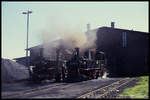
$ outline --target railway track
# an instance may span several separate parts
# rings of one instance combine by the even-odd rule
[[[19,91],[14,93],[6,93],[1,96],[4,98],[17,98],[21,96],[22,98],[22,96],[26,96],[37,93],[38,92],[39,94],[39,92],[43,93],[41,92],[46,92],[48,89],[48,91],[52,89],[61,87],[62,88],[67,86],[67,87],[79,84],[81,83],[56,83],[58,84],[53,84],[45,86],[39,87],[36,88],[23,91]]]
[[[121,80],[120,80],[111,84],[106,86],[92,91],[88,93],[82,95],[76,98],[109,98],[111,93],[115,91],[116,92],[120,91],[118,90],[117,89],[125,85],[134,80],[137,80],[134,78],[126,78]]]
[[[88,82],[86,81],[82,81],[84,82],[74,83],[61,83],[53,84],[49,85],[36,88],[28,90],[17,92],[16,93],[4,94],[3,93],[2,98],[29,98],[45,95],[49,95],[49,97],[53,96],[50,91],[59,90],[57,91],[61,90],[66,89],[65,91],[69,91],[68,90],[67,88],[74,89],[73,87],[75,86],[77,88],[82,84],[83,86],[83,84],[87,84]],[[115,81],[112,83],[110,84],[109,82],[109,85],[93,89],[92,90],[92,85],[89,90],[88,87],[83,89],[78,89],[80,92],[79,94],[76,90],[76,92],[74,92],[74,94],[78,94],[78,96],[74,98],[104,98],[109,95],[109,94],[117,89],[122,86],[128,83],[133,80],[135,79],[133,78],[127,78],[123,79]],[[66,92],[69,93],[73,93],[71,92]],[[84,91],[82,92],[81,92],[82,90]],[[84,93],[86,94],[81,94]],[[57,95],[59,95],[58,93]],[[84,90],[85,89],[85,92]],[[60,94],[61,96],[61,93]],[[67,97],[67,94],[66,95]]]
[[[37,91],[40,91],[54,88],[60,86],[67,85],[67,83],[61,83],[63,84],[59,83],[57,84],[50,85],[39,87],[36,88],[23,91],[19,91],[14,93],[6,93],[2,95],[4,99],[5,98],[9,98],[7,97],[12,98],[13,98],[25,95],[33,93]]]

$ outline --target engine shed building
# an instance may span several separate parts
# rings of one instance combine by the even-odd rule
[[[120,29],[112,27],[101,27],[96,30],[96,43],[97,49],[101,50],[101,51],[105,52],[105,53],[107,60],[107,67],[109,71],[110,76],[121,76],[135,76],[148,75],[148,71],[149,51],[149,40],[148,33],[144,32],[130,30]],[[87,35],[89,35],[88,33]]]

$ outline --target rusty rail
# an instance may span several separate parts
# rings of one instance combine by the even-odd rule
[[[127,78],[120,80],[111,84],[104,87],[98,89],[90,92],[82,95],[76,98],[105,98],[110,92],[115,91],[120,87],[136,79],[134,78]]]

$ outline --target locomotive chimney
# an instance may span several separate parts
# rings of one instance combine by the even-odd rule
[[[88,54],[89,54],[88,56],[89,60],[93,59],[91,57],[91,52],[92,51],[88,50]]]
[[[40,55],[39,53],[41,59],[42,57],[43,59],[43,48],[40,48],[40,53],[39,51]]]
[[[57,65],[56,70],[57,68],[56,73],[58,73],[59,61],[60,49],[56,49],[56,65],[57,63],[56,67]]]
[[[111,22],[111,28],[115,28],[114,27],[115,22]]]
[[[79,48],[76,47],[75,49],[76,51],[77,58],[79,58]]]

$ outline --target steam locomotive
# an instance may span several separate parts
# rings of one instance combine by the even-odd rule
[[[47,60],[43,57],[39,58],[36,64],[35,62],[33,65],[32,72],[31,76],[33,81],[36,82],[41,82],[44,80],[48,80],[55,79],[56,82],[72,82],[83,81],[93,79],[97,79],[98,77],[102,77],[107,71],[106,64],[107,66],[106,58],[104,52],[102,52],[98,50],[91,50],[89,49],[84,52],[81,57],[79,52],[79,48],[75,48],[75,49],[70,58],[71,59],[60,59],[60,49],[57,49],[56,52],[57,55],[56,60],[52,61],[53,60]]]

